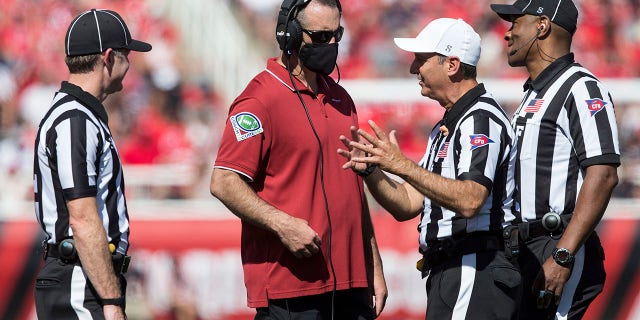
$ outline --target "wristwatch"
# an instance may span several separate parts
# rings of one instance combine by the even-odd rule
[[[376,164],[368,164],[365,170],[361,171],[355,171],[357,175],[361,176],[362,177],[366,177],[373,173],[377,168],[379,166]]]
[[[574,260],[574,256],[568,249],[564,248],[555,248],[552,253],[552,256],[556,263],[564,267],[568,267],[569,268],[573,266]]]

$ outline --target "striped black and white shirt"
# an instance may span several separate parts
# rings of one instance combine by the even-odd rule
[[[447,178],[461,180],[472,180],[486,187],[489,191],[489,195],[482,208],[476,216],[466,219],[459,213],[452,211],[425,197],[423,211],[419,228],[421,249],[426,250],[428,241],[442,238],[463,236],[468,233],[479,231],[499,231],[502,227],[515,219],[512,194],[514,190],[515,134],[504,111],[490,94],[486,92],[483,84],[479,84],[460,98],[444,116],[442,120],[435,126],[430,135],[426,152],[420,164],[423,168]],[[448,135],[440,131],[441,124],[448,128]]]
[[[529,80],[525,85],[526,94],[512,120],[512,125],[518,136],[518,158],[516,162],[516,198],[520,205],[522,221],[529,221],[542,218],[545,213],[552,211],[562,214],[570,214],[574,211],[577,197],[581,187],[587,167],[596,164],[620,164],[620,153],[614,108],[611,95],[594,75],[575,61],[573,54],[568,54],[552,63],[533,81]]]
[[[93,96],[75,85],[63,81],[60,89],[55,95],[51,106],[40,124],[35,143],[34,166],[35,211],[37,219],[48,238],[47,242],[54,245],[63,239],[74,236],[69,224],[69,214],[66,201],[86,197],[95,197],[98,211],[107,235],[108,241],[116,246],[118,252],[126,254],[129,244],[129,221],[124,193],[125,189],[120,160],[108,126],[108,117],[103,105]]]

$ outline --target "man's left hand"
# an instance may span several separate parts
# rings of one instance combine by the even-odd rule
[[[539,309],[544,309],[548,308],[552,300],[558,305],[562,295],[563,289],[571,274],[571,269],[557,264],[551,256],[545,262],[536,278],[532,287],[532,292],[537,300],[537,305]],[[542,294],[545,292],[549,292],[546,294]]]

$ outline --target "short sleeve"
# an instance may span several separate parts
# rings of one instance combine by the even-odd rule
[[[494,117],[490,112],[483,110],[477,110],[472,112],[469,116],[462,120],[458,131],[459,135],[457,143],[460,145],[460,153],[456,167],[458,171],[458,179],[463,180],[472,180],[484,186],[491,191],[498,164],[501,163],[507,148],[509,144],[502,140],[506,140],[504,129],[505,128],[495,121]]]
[[[51,161],[55,163],[65,199],[69,200],[86,197],[95,197],[97,192],[96,179],[98,173],[96,167],[101,141],[99,128],[81,112],[77,111],[58,123],[52,132],[48,142],[48,148],[50,153]]]
[[[231,170],[241,174],[251,181],[255,178],[260,169],[261,164],[267,155],[270,148],[270,121],[264,105],[254,98],[243,98],[234,102],[230,109],[214,166],[220,168]]]
[[[590,78],[576,82],[565,104],[569,120],[569,130],[576,154],[582,167],[598,164],[620,164],[620,153],[617,128],[613,103],[609,93],[598,80]]]

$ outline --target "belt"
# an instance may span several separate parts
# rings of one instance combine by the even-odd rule
[[[542,219],[533,220],[525,222],[519,223],[518,227],[521,240],[526,241],[535,238],[543,236],[552,236],[559,235],[563,233],[566,226],[569,222],[573,214],[564,214],[560,216],[562,222],[562,226],[559,230],[555,231],[549,231],[543,226]]]
[[[119,253],[111,254],[112,263],[114,268],[115,273],[119,275],[124,275],[128,270],[131,258],[130,256]],[[44,258],[50,257],[54,258],[59,259],[64,263],[69,264],[74,264],[81,265],[76,253],[74,258],[69,259],[64,257],[60,253],[58,244],[47,244],[46,249],[44,254]]]
[[[504,250],[504,241],[500,232],[488,232],[482,231],[471,233],[459,238],[446,238],[438,240],[427,241],[427,250],[423,253],[424,261],[424,268],[423,272],[443,263],[450,258],[468,254],[489,251]]]

